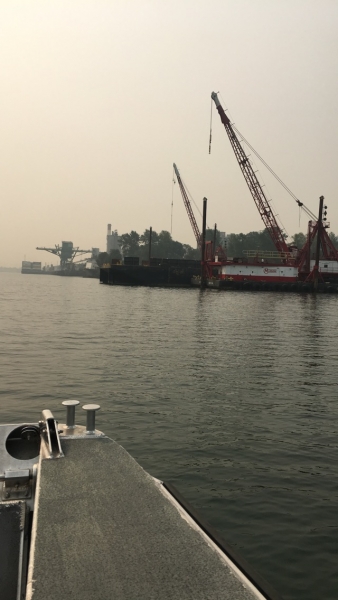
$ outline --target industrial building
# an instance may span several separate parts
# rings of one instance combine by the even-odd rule
[[[107,248],[106,250],[108,254],[113,250],[117,250],[120,251],[120,248],[118,238],[118,231],[116,230],[112,231],[111,226],[111,224],[108,224],[107,229]]]

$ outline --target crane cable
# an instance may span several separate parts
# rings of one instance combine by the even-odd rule
[[[181,177],[182,182],[186,191],[190,201],[191,200],[202,219],[203,217],[202,213],[195,201],[192,195],[188,189],[185,183]],[[206,228],[209,229],[209,227],[207,223],[206,224]]]
[[[232,126],[238,135],[240,135],[243,141],[264,165],[269,171],[296,202],[298,204],[299,208],[304,210],[308,215],[312,219],[317,220],[317,218],[296,196],[281,179],[266,162],[253,147],[245,138],[238,129],[234,126]]]
[[[192,195],[188,189],[185,183],[180,174],[180,178],[184,188],[187,194],[189,201],[193,203],[198,212],[201,217],[202,219],[203,217],[202,213],[195,201]],[[173,181],[174,185],[176,183],[174,171],[173,173]],[[206,228],[209,229],[207,222],[206,224]]]
[[[212,130],[212,114],[213,102],[211,99],[211,108],[210,125],[210,129],[209,148],[209,155],[211,152]],[[245,140],[244,136],[232,125],[233,129],[236,129],[237,132],[242,138],[249,147],[251,147],[249,143]],[[282,227],[282,231],[288,236],[288,235],[284,226],[279,216],[275,214],[276,218],[278,216],[280,222]],[[258,153],[256,153],[254,149],[253,150],[258,157],[259,157]],[[270,205],[272,202],[272,200],[271,200],[267,202],[269,202]]]
[[[211,104],[210,121],[210,128],[209,145],[209,155],[211,154],[211,150],[212,134],[212,115],[213,101],[211,98]]]
[[[242,139],[244,142],[251,150],[264,165],[269,171],[296,202],[299,207],[300,211],[302,210],[313,220],[317,220],[317,218],[311,210],[306,207],[288,187],[259,154],[234,125],[232,123],[232,127]],[[209,154],[211,154],[212,130],[212,115],[213,101],[211,98],[210,130],[209,143]],[[300,223],[300,217],[299,220]]]
[[[171,210],[171,228],[170,232],[172,236],[173,217],[173,209],[174,191],[174,186],[176,182],[175,179],[174,167],[173,169],[172,186],[172,193]]]

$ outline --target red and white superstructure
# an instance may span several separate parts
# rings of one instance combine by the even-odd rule
[[[298,281],[298,268],[293,266],[285,265],[259,264],[245,264],[237,262],[230,262],[219,267],[219,277],[221,280],[262,282],[279,283],[293,283]]]
[[[329,260],[320,260],[319,263],[318,269],[319,273],[324,274],[333,275],[337,277],[338,277],[338,261],[336,261],[328,259]],[[315,265],[315,260],[310,260],[310,267],[311,271],[314,269]]]

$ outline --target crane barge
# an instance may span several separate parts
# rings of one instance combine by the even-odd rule
[[[250,262],[243,259],[234,259],[223,264],[220,269],[220,278],[244,281],[291,283],[299,281],[313,281],[316,289],[319,278],[324,282],[328,278],[338,278],[338,251],[334,246],[326,231],[329,225],[326,221],[326,209],[323,205],[324,197],[320,196],[319,219],[293,195],[299,207],[304,209],[310,217],[307,241],[301,250],[293,246],[288,246],[286,242],[286,236],[279,225],[272,209],[271,204],[267,198],[248,157],[235,131],[218,98],[217,93],[212,92],[211,97],[214,102],[229,139],[238,163],[263,222],[271,238],[276,249],[276,253],[266,253],[265,257],[256,255],[256,259]],[[316,238],[316,250],[315,259],[311,261],[311,247]],[[267,263],[269,259],[275,260],[275,264]],[[324,259],[320,261],[320,250]],[[323,219],[323,207],[325,211]]]

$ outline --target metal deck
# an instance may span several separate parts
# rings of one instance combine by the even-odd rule
[[[272,597],[260,593],[250,581],[206,534],[160,482],[151,477],[123,448],[109,438],[103,436],[90,439],[69,438],[61,440],[64,457],[57,460],[46,460],[41,457],[36,492],[30,561],[28,573],[27,600],[60,600],[66,597],[76,600],[108,599],[121,600],[177,600],[249,600]]]

